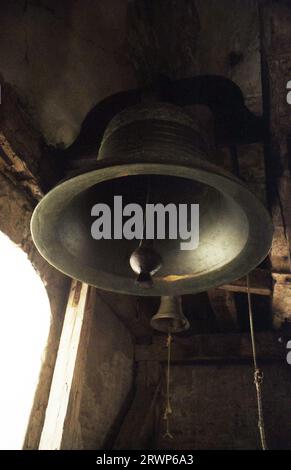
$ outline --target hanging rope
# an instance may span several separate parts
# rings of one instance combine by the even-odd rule
[[[258,414],[258,425],[260,436],[262,450],[268,450],[267,446],[265,434],[265,430],[263,413],[262,394],[263,372],[259,368],[257,362],[257,357],[255,339],[253,320],[253,313],[252,308],[250,291],[249,284],[249,275],[247,275],[247,292],[248,302],[249,318],[251,338],[253,358],[254,372],[254,383],[256,387],[257,398]]]
[[[164,414],[164,418],[166,421],[166,431],[164,435],[165,438],[173,439],[173,436],[170,431],[170,420],[169,418],[171,414],[172,416],[172,409],[170,399],[170,368],[171,354],[171,350],[172,336],[170,332],[168,333],[167,342],[168,355],[167,358],[167,366],[166,387],[166,405]]]

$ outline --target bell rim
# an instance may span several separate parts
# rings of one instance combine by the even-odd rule
[[[174,163],[166,162],[162,159],[158,160],[154,158],[153,160],[129,162],[97,161],[95,169],[78,175],[63,181],[45,195],[37,205],[32,215],[31,222],[31,232],[33,241],[37,249],[47,262],[66,275],[106,291],[111,291],[123,294],[143,296],[181,295],[192,294],[203,292],[243,277],[263,261],[271,248],[273,228],[270,216],[263,204],[250,190],[243,182],[230,173],[211,163],[194,157],[190,165],[188,159]],[[90,276],[86,274],[84,268],[81,274],[74,273],[72,269],[66,269],[63,263],[59,264],[59,255],[52,252],[41,241],[40,231],[38,227],[38,214],[56,193],[65,189],[71,190],[71,196],[67,203],[80,192],[98,183],[112,180],[120,177],[142,175],[165,175],[184,178],[203,183],[218,189],[236,201],[239,193],[249,203],[242,206],[249,223],[250,219],[247,214],[251,212],[256,213],[255,221],[261,220],[261,228],[260,233],[264,233],[264,244],[261,239],[249,244],[250,236],[245,246],[238,256],[222,267],[211,271],[212,283],[203,281],[203,276],[197,274],[186,276],[182,279],[171,282],[160,279],[158,275],[154,277],[154,286],[149,292],[134,286],[134,279],[126,278],[128,286],[124,285],[124,277],[110,274],[90,268],[92,272]],[[245,259],[249,260],[248,264],[243,263],[242,251],[251,252]],[[229,267],[228,274],[220,275],[225,271],[225,267]],[[196,283],[198,277],[200,277],[199,284]],[[252,229],[251,222],[248,226]],[[69,262],[70,266],[75,263]],[[221,189],[223,181],[223,192]],[[114,277],[116,281],[112,284]]]
[[[150,325],[152,329],[159,332],[159,333],[163,333],[165,334],[169,332],[172,334],[176,334],[185,333],[190,329],[190,323],[188,322],[185,327],[182,327],[174,330],[170,329],[168,331],[165,329],[160,328],[156,326],[153,326],[152,322],[150,322]]]

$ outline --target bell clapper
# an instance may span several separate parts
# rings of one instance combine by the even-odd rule
[[[162,259],[158,252],[154,248],[154,240],[147,240],[145,236],[146,222],[145,213],[146,215],[146,206],[149,202],[150,184],[150,180],[148,177],[147,189],[147,193],[144,213],[143,228],[143,237],[140,242],[138,248],[131,254],[130,259],[130,265],[134,272],[138,274],[138,276],[136,280],[136,284],[144,288],[151,288],[153,284],[152,276],[159,270],[162,265]]]
[[[138,274],[136,282],[140,287],[149,288],[153,286],[152,275],[154,274],[159,270],[162,264],[162,259],[160,255],[155,250],[153,246],[153,240],[142,240],[142,242],[138,248],[133,252],[130,258],[130,265],[134,272]]]

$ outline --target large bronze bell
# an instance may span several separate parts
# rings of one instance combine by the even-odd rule
[[[174,296],[162,296],[160,306],[158,311],[152,318],[150,323],[153,329],[157,330],[164,333],[169,333],[173,334],[182,332],[188,330],[190,326],[189,322],[183,313],[182,307],[181,296],[172,297]]]
[[[211,123],[211,114],[208,108],[197,106],[192,108],[191,115],[180,107],[163,103],[156,103],[150,105],[127,108],[112,119],[105,132],[96,164],[96,169],[64,181],[47,194],[36,207],[32,219],[31,228],[34,242],[44,258],[59,270],[70,276],[102,289],[128,294],[158,296],[169,296],[201,292],[244,276],[264,259],[270,249],[272,237],[272,226],[268,213],[261,203],[239,179],[215,165],[215,153]],[[139,246],[139,240],[128,240],[123,238],[94,240],[91,235],[92,218],[91,213],[92,206],[98,202],[107,203],[113,210],[113,197],[121,194],[124,204],[134,202],[144,206],[147,196],[152,203],[199,204],[200,214],[199,244],[197,250],[180,250],[180,239],[154,240],[154,250],[162,259],[162,266],[153,276],[153,282],[150,288],[144,289],[136,282],[136,276],[129,263],[130,256]]]

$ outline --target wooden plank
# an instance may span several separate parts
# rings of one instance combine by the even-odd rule
[[[62,448],[64,436],[66,434],[64,445],[68,448],[72,444],[77,442],[76,432],[71,433],[71,428],[78,428],[77,416],[80,403],[76,403],[76,397],[78,393],[78,386],[76,389],[76,382],[80,377],[81,368],[84,364],[88,334],[92,312],[92,303],[91,308],[87,308],[89,293],[91,289],[87,284],[82,283],[73,279],[70,292],[57,356],[46,414],[39,447],[40,450],[57,450]],[[66,433],[65,424],[70,426],[69,432]],[[74,411],[73,407],[73,403],[76,408]]]
[[[40,183],[28,168],[26,163],[14,152],[10,144],[4,134],[0,130],[0,171],[8,177],[15,185],[20,186],[34,199],[38,201],[44,196],[42,189],[41,191]]]
[[[258,143],[249,144],[237,146],[237,155],[239,170],[239,176],[247,185],[250,190],[266,205],[266,178],[264,154],[264,150],[263,143],[260,142]]]
[[[249,334],[215,334],[211,335],[195,335],[190,338],[179,338],[175,336],[172,349],[172,362],[192,363],[199,362],[221,362],[232,361],[251,360],[252,356],[251,342]],[[268,359],[277,359],[286,360],[286,351],[284,345],[278,342],[278,337],[273,333],[257,333],[256,338],[257,354],[259,358]],[[154,343],[148,346],[140,345],[136,345],[135,352],[135,359],[137,362],[148,361],[167,361],[167,350],[165,342],[162,337],[158,337]]]
[[[250,292],[253,294],[271,296],[272,292],[272,280],[271,275],[269,271],[257,268],[249,274],[250,278]],[[246,277],[234,281],[231,283],[220,286],[219,289],[222,289],[233,292],[241,292],[246,293],[247,291]]]
[[[284,273],[290,272],[291,234],[291,181],[290,174],[286,173],[277,180],[276,184],[277,186],[276,199],[273,205],[272,211],[272,215],[274,227],[274,234],[272,248],[270,254],[273,272]],[[290,66],[291,68],[291,61]]]
[[[216,321],[219,331],[224,332],[228,331],[233,332],[237,331],[237,312],[235,302],[234,294],[229,291],[221,289],[210,289],[208,293],[209,300],[216,317]]]
[[[22,105],[16,92],[11,85],[5,82],[0,75],[1,98],[0,113],[0,128],[2,133],[15,154],[18,155],[28,169],[30,173],[36,176],[39,172],[40,162],[43,156],[43,151],[42,153],[44,142],[42,136],[36,131]]]
[[[0,75],[0,89],[1,93],[0,114],[0,171],[4,173],[13,183],[22,188],[35,200],[39,200],[45,192],[58,182],[61,176],[60,173],[61,166],[56,164],[51,151],[49,152],[42,136],[33,126],[29,117],[22,106],[17,94],[13,87],[4,81]]]
[[[82,328],[80,333],[79,344],[75,365],[72,382],[66,417],[63,430],[61,449],[83,449],[83,444],[81,440],[80,424],[79,419],[82,396],[86,367],[90,334],[95,305],[96,295],[96,289],[89,285],[87,296],[83,321]]]
[[[147,297],[127,296],[111,292],[107,292],[99,290],[97,295],[104,305],[111,310],[113,314],[117,316],[124,324],[131,334],[138,338],[151,337],[153,331],[150,325],[149,318],[158,310],[160,301],[157,297],[153,298]]]
[[[271,209],[274,227],[274,234],[272,247],[270,255],[274,281],[274,294],[272,300],[272,307],[274,314],[274,326],[279,327],[284,320],[291,317],[289,297],[290,293],[289,286],[280,278],[281,274],[290,273],[291,233],[291,204],[290,200],[291,188],[290,161],[290,134],[291,130],[290,117],[291,108],[287,100],[287,84],[290,80],[291,60],[291,32],[290,27],[291,11],[286,2],[259,2],[261,34],[262,69],[262,81],[264,89],[264,106],[266,120],[269,124],[269,134],[266,143],[266,164],[269,200]]]
[[[155,429],[155,412],[161,388],[161,376],[160,363],[150,362],[142,362],[138,364],[135,388],[135,393],[131,405],[119,431],[117,438],[114,444],[114,450],[135,449],[149,449],[153,443],[152,441]]]
[[[281,325],[288,316],[291,316],[291,274],[283,274],[273,273],[274,285],[272,302],[273,306],[273,320],[275,328],[280,328]]]

